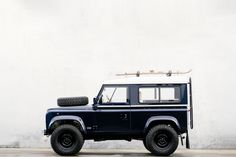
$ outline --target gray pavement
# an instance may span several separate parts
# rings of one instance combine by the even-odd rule
[[[104,156],[125,157],[134,157],[136,156],[141,157],[145,157],[152,156],[149,152],[143,149],[138,150],[122,149],[102,149],[104,150],[96,149],[82,149],[80,153],[76,156],[83,157],[100,157]],[[0,157],[50,157],[54,157],[58,156],[58,155],[54,153],[52,149],[22,149],[4,148],[0,148]],[[170,157],[221,157],[236,157],[236,150],[195,150],[179,149]]]

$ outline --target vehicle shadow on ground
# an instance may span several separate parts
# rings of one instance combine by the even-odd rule
[[[150,156],[156,156],[148,152],[146,153],[141,153],[139,152],[135,153],[131,152],[133,153],[127,152],[81,152],[77,155],[79,156],[83,155],[81,156],[119,156],[130,157],[136,156],[143,157],[141,156],[145,157]]]
[[[105,152],[107,151],[103,152],[97,151],[98,152],[90,151],[92,152],[88,151],[83,151],[77,154],[77,156],[83,156],[81,157],[86,156],[110,156],[127,157],[136,157],[134,156],[141,157],[155,157],[153,156],[157,157],[158,156],[154,155],[147,151],[148,152],[139,152],[139,150],[136,151],[138,152],[134,152],[133,150],[130,152],[121,152],[117,151]],[[202,155],[196,154],[192,154],[179,152],[175,152],[168,157],[186,157],[191,155],[193,157],[206,157],[204,156],[208,157],[208,154],[200,154]],[[218,157],[218,155],[215,156]],[[158,157],[160,157],[159,155]]]

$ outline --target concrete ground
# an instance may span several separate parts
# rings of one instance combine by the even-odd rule
[[[137,157],[135,156],[141,157],[145,157],[152,156],[149,152],[143,149],[141,150],[118,149],[105,149],[101,150],[97,149],[82,149],[80,153],[77,155],[80,157],[100,157],[104,156],[125,157]],[[58,155],[54,153],[52,149],[24,149],[0,148],[0,157],[54,157],[58,156]],[[178,150],[170,157],[187,157],[191,156],[192,157],[236,157],[236,150],[194,150],[180,149],[182,150]]]

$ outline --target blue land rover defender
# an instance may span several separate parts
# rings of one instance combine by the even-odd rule
[[[88,105],[88,97],[58,98],[58,105],[61,107],[48,109],[46,116],[46,124],[45,135],[51,135],[51,145],[54,151],[60,155],[74,155],[78,153],[82,147],[85,140],[103,141],[104,140],[142,140],[145,148],[155,155],[162,155],[166,156],[171,154],[177,149],[180,138],[182,145],[184,137],[186,141],[186,148],[190,148],[188,133],[188,129],[193,127],[193,110],[192,103],[191,78],[187,78],[178,76],[172,76],[170,77],[138,77],[121,79],[105,82],[102,86],[98,94],[93,100],[93,104]]]

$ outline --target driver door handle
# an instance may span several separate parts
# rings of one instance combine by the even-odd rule
[[[123,120],[123,121],[128,119],[128,115],[125,113],[121,113],[120,115],[120,119]]]

